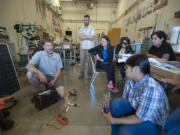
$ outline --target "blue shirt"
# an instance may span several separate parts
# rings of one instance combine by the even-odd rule
[[[150,121],[161,126],[163,126],[164,123],[167,116],[168,116],[169,110],[169,106],[167,97],[163,87],[156,81],[151,77],[149,75],[145,75],[142,79],[137,82],[135,82],[131,80],[127,80],[125,84],[123,95],[123,98],[127,99],[131,104],[131,106],[135,109],[137,117],[141,120],[144,121]]]
[[[35,65],[37,65],[40,71],[44,73],[45,75],[52,76],[54,77],[56,74],[57,70],[63,68],[63,67],[60,55],[56,53],[53,52],[52,54],[49,54],[45,51],[39,51],[37,52],[36,52],[32,58],[29,63]]]
[[[103,48],[103,60],[106,60],[108,56],[108,54],[107,49]],[[104,64],[108,64],[110,62],[101,62]]]

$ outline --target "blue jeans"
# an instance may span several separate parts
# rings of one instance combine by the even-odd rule
[[[167,133],[166,135],[179,135],[180,133],[180,126],[175,128],[174,128]]]
[[[111,127],[111,135],[158,135],[161,129],[161,127],[160,126],[153,123],[149,121],[146,121],[139,124],[121,125],[123,124],[112,124]],[[112,115],[112,116],[117,118],[133,114],[135,113],[135,111],[131,106],[130,102],[128,100],[120,98],[119,98],[112,100],[110,107],[110,111]]]
[[[179,135],[180,133],[180,107],[178,108],[174,111],[172,113],[167,119],[165,124],[164,129],[166,133],[166,135]]]

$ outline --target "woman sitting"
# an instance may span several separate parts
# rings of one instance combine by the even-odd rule
[[[157,31],[153,33],[152,34],[151,36],[152,40],[152,46],[149,50],[147,54],[148,57],[156,58],[160,58],[165,60],[168,61],[176,61],[175,53],[174,52],[172,48],[171,44],[170,44],[166,41],[167,39],[167,34],[163,31]]]
[[[106,71],[107,73],[108,83],[108,87],[111,88],[112,92],[117,93],[119,92],[117,88],[113,87],[115,86],[115,69],[114,65],[112,61],[113,60],[114,48],[111,46],[110,41],[108,37],[109,36],[103,36],[102,38],[101,45],[99,45],[93,48],[88,50],[89,53],[91,53],[96,56],[97,63],[96,66],[98,68],[100,68]]]
[[[116,53],[116,55],[122,54],[126,54],[133,53],[133,51],[130,45],[130,39],[127,37],[123,37],[121,38],[121,42],[118,46],[117,44]],[[125,67],[125,62],[118,63],[118,61],[116,64],[118,69],[120,69],[121,76],[122,80],[125,80],[125,72],[124,65]]]

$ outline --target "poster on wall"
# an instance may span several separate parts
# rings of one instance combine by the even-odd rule
[[[40,15],[44,20],[46,15],[45,10],[45,6],[42,2],[42,0],[35,0],[36,6],[36,10]]]
[[[60,17],[53,12],[52,13],[52,24],[55,26],[60,27]]]
[[[154,0],[150,1],[143,7],[137,10],[134,15],[129,17],[126,19],[126,24],[125,22],[126,26],[127,26],[136,22],[152,13],[160,9],[168,4],[168,0]]]
[[[154,5],[153,12],[154,12],[159,9],[167,5],[168,4],[168,0],[154,0]]]

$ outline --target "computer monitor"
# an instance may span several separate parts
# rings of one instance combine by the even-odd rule
[[[65,31],[66,36],[72,36],[72,31]]]

